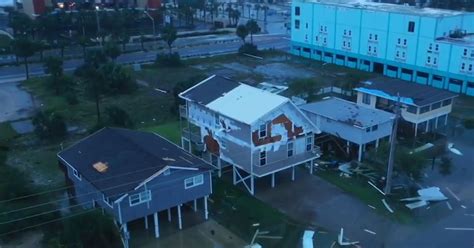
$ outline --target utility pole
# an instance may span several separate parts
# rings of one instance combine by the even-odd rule
[[[102,47],[102,38],[100,33],[101,33],[100,25],[99,10],[100,10],[99,6],[95,6],[96,12],[95,10],[96,15],[97,29],[97,33],[99,37],[100,47]]]
[[[154,18],[149,14],[147,10],[144,11],[144,12],[148,18],[152,21],[153,33],[154,38],[153,36],[153,38],[155,46],[156,48],[157,46],[157,36],[155,22]]]
[[[394,166],[395,152],[397,141],[397,137],[398,122],[401,114],[400,105],[400,97],[398,93],[397,101],[395,105],[395,117],[391,136],[390,141],[390,150],[388,164],[386,179],[386,183],[384,191],[385,195],[387,195],[391,193],[391,186],[393,167]]]

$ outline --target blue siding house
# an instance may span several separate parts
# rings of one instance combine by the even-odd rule
[[[197,210],[197,201],[202,198],[205,220],[208,216],[207,205],[207,198],[212,192],[211,172],[206,162],[185,151],[178,146],[158,135],[151,133],[115,128],[104,128],[57,154],[59,163],[63,168],[69,186],[73,186],[69,192],[79,204],[85,208],[98,207],[111,214],[119,225],[127,247],[130,236],[127,227],[128,222],[143,218],[145,222],[145,227],[148,228],[148,219],[153,216],[156,237],[159,237],[158,213],[167,210],[169,220],[171,216],[171,209],[177,207],[179,229],[182,228],[181,205],[188,202],[194,202],[194,210]]]

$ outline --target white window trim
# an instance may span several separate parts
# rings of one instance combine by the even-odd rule
[[[170,169],[168,169],[170,168],[166,169],[163,173],[164,176],[166,176],[170,175]]]
[[[151,191],[149,190],[147,190],[145,191],[131,195],[129,197],[129,202],[130,206],[134,206],[147,202],[151,201],[152,197]],[[132,197],[135,197],[138,196],[138,200],[140,200],[136,203],[132,203]],[[148,199],[144,198],[144,195],[149,195],[149,197]],[[142,199],[143,198],[145,199]]]
[[[314,138],[311,134],[311,136],[306,136],[305,143],[305,150],[308,151],[312,151],[314,147]],[[309,145],[311,146],[309,150],[308,148],[308,144]],[[310,142],[307,141],[310,140]]]
[[[267,164],[267,152],[265,149],[263,152],[262,150],[259,154],[259,166],[263,166]],[[264,158],[265,162],[263,165],[261,162],[261,161],[263,158],[261,157],[262,151],[265,155]]]
[[[266,124],[262,124],[260,125],[258,130],[259,138],[263,138],[267,137],[268,133],[267,135],[267,124],[265,123]],[[265,128],[264,133],[265,131],[265,135],[263,136],[261,136],[262,129],[261,128],[263,125]]]
[[[290,157],[295,156],[294,155],[294,142],[292,141],[290,142],[288,142],[287,145],[287,157]],[[290,150],[292,153],[292,155],[290,156],[289,154]],[[290,143],[291,145],[291,150],[290,148]]]
[[[104,203],[106,203],[109,207],[113,208],[113,205],[109,203],[109,197],[106,197],[105,194],[102,194],[102,198]]]
[[[199,174],[201,175],[192,176],[194,177],[186,178],[184,181],[184,185],[185,189],[189,189],[197,186],[205,184],[204,183],[204,179],[203,174]],[[193,184],[189,186],[188,187],[186,182],[191,179]]]
[[[78,180],[82,181],[82,177],[80,173],[75,169],[71,167],[72,169],[73,174]]]

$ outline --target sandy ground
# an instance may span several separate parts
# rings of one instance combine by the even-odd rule
[[[31,95],[27,92],[19,87],[21,85],[17,82],[10,82],[8,83],[0,83],[0,122],[11,121],[20,119],[30,117],[33,111],[34,105]]]

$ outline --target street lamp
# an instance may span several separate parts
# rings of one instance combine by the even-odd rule
[[[156,46],[156,37],[157,39],[156,35],[157,36],[156,32],[155,21],[153,17],[148,13],[149,12],[145,10],[144,13],[151,19],[152,23],[153,30],[154,40],[155,48]]]
[[[98,12],[99,10],[99,6],[95,6],[96,12],[95,10],[96,16],[97,28],[97,32],[99,40],[100,45],[102,48],[102,39],[100,37],[100,30],[101,32],[100,25],[100,20]]]

